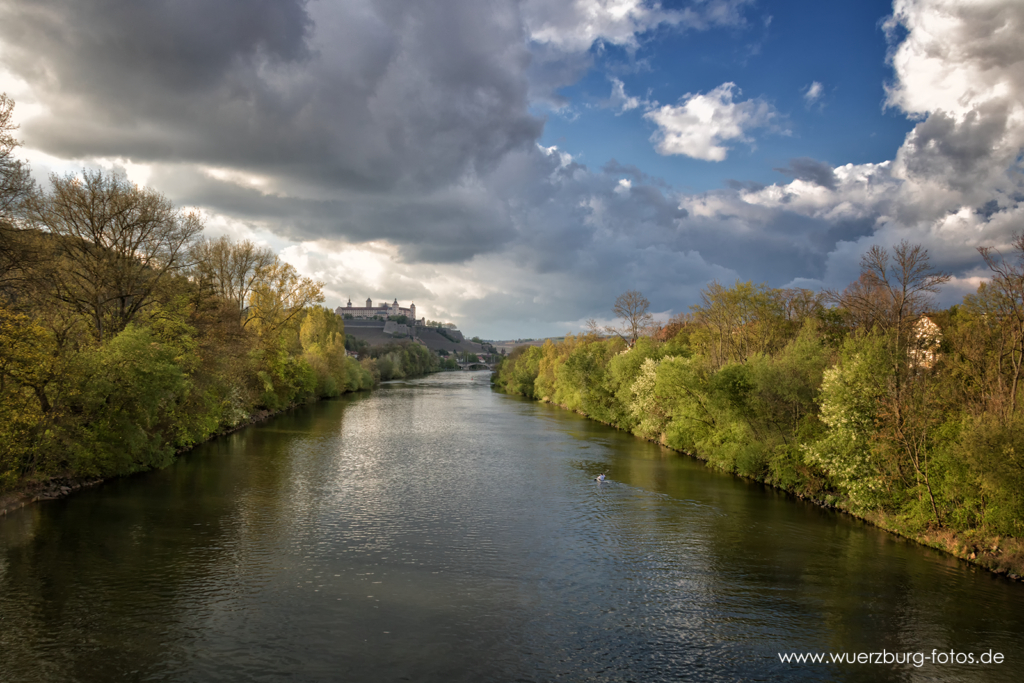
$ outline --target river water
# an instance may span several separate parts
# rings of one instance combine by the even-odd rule
[[[681,681],[783,680],[1018,681],[1024,676],[1024,586],[758,485],[707,470],[701,463],[555,408],[492,392],[486,373],[449,373],[385,386],[373,394],[312,405],[199,447],[166,470],[135,476],[0,517],[0,681],[426,681]],[[782,663],[779,653],[879,654],[883,663],[840,664]],[[897,655],[925,657],[922,665],[884,663]],[[1005,657],[1001,665],[979,663],[988,651]],[[974,655],[975,665],[941,662]]]

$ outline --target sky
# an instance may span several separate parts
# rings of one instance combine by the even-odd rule
[[[267,244],[303,274],[322,281],[328,306],[392,299],[486,339],[541,337],[579,331],[589,317],[611,323],[613,300],[626,290],[642,291],[660,320],[689,309],[709,282],[753,281],[774,287],[843,288],[858,277],[861,255],[874,244],[888,248],[904,239],[928,248],[933,264],[954,276],[936,304],[955,304],[988,276],[977,247],[1006,248],[1024,227],[1024,4],[1018,0],[815,0],[236,0],[0,0],[0,90],[15,99],[22,156],[43,188],[49,176],[99,167],[118,171],[205,215],[207,233]]]

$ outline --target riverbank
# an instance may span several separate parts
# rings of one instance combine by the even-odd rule
[[[35,502],[60,499],[84,488],[89,488],[124,475],[114,475],[106,477],[78,477],[65,474],[52,477],[23,480],[12,490],[0,493],[0,517]],[[186,448],[175,450],[175,459],[201,445],[215,439],[264,422],[297,408],[321,401],[338,397],[336,396],[321,396],[311,398],[302,402],[297,402],[278,410],[261,409],[254,412],[249,418],[234,426],[214,433]],[[345,394],[360,393],[369,389],[365,389]],[[425,376],[430,372],[412,377]]]
[[[1018,576],[1024,575],[1024,474],[1011,455],[1024,451],[1024,411],[1006,410],[1013,396],[999,398],[973,378],[976,369],[965,345],[973,327],[957,318],[944,319],[945,353],[926,368],[916,365],[896,334],[844,324],[843,312],[821,309],[797,320],[766,319],[740,328],[718,325],[709,311],[628,346],[621,338],[586,335],[519,350],[504,360],[493,382],[506,392],[552,403],[704,461],[711,469],[739,476],[846,512],[896,534],[936,548],[991,571]],[[771,322],[774,336],[735,346],[737,330],[764,331]],[[730,296],[743,298],[740,284]]]
[[[198,449],[163,471],[111,482],[55,504],[39,504],[0,521],[0,611],[4,616],[0,679],[34,683],[132,678],[190,680],[268,678],[313,681],[340,671],[355,681],[407,678],[428,683],[480,680],[537,680],[668,683],[699,675],[706,680],[811,680],[870,677],[875,668],[785,664],[777,652],[989,651],[1005,654],[1005,666],[925,665],[919,675],[944,683],[976,679],[1011,681],[1024,627],[1024,589],[848,517],[794,502],[764,487],[714,472],[704,464],[562,410],[490,391],[484,373],[441,373],[417,380],[395,382],[349,400],[322,401]],[[610,479],[600,485],[592,478],[607,469]]]
[[[949,528],[930,529],[923,533],[910,530],[899,519],[876,512],[859,515],[840,501],[834,503],[804,495],[797,491],[754,477],[748,477],[732,472],[733,476],[755,482],[789,494],[800,500],[853,517],[894,535],[951,555],[965,562],[1014,581],[1024,581],[1024,540],[1014,537],[986,535],[978,532],[958,532]],[[656,444],[680,454],[700,461],[710,468],[708,458],[671,446],[666,441],[664,433],[657,438],[648,438],[634,434],[612,423],[594,418],[583,411],[551,401],[548,396],[536,400],[579,415],[609,427],[629,433],[636,438]]]
[[[114,475],[106,477],[77,477],[67,475],[25,480],[12,490],[0,493],[0,517],[34,503],[42,501],[55,500],[66,497],[81,489],[93,487],[102,483],[126,475]],[[279,410],[258,409],[246,420],[234,426],[210,435],[207,438],[175,452],[175,459],[201,445],[215,439],[267,421],[293,409],[335,397],[318,397],[299,403],[294,403]]]

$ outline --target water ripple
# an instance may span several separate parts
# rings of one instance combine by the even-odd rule
[[[483,373],[454,373],[390,384],[372,395],[313,406],[207,445],[170,468],[12,514],[0,521],[0,680],[293,681],[533,681],[826,680],[1016,680],[1015,669],[800,667],[779,664],[777,652],[950,649],[1018,652],[1024,616],[1021,587],[976,573],[943,556],[742,481],[710,472],[697,463],[565,412],[490,392]]]

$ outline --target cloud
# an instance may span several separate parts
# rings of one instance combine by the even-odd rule
[[[510,150],[534,144],[543,123],[528,112],[526,66],[530,59],[514,4],[427,0],[403,7],[377,2],[324,3],[216,0],[206,3],[148,2],[131,12],[120,12],[101,0],[42,0],[31,2],[0,1],[3,60],[11,71],[33,82],[35,96],[48,111],[24,123],[25,142],[60,157],[114,156],[143,161],[177,161],[246,168],[274,178],[282,192],[341,186],[377,191],[396,187],[430,188],[456,181],[467,173],[485,172]]]
[[[829,164],[802,156],[777,169],[793,179],[770,185],[737,178],[720,190],[695,194],[678,190],[634,165],[575,156],[568,150],[538,145],[544,123],[530,107],[588,69],[596,42],[641,48],[646,32],[743,25],[744,2],[698,2],[679,10],[637,0],[560,2],[447,0],[326,2],[214,0],[198,4],[156,0],[122,12],[105,0],[0,0],[0,63],[32,91],[20,132],[34,158],[55,164],[119,164],[148,174],[148,182],[180,204],[200,206],[217,230],[260,236],[308,273],[326,281],[329,304],[371,296],[414,300],[429,317],[457,320],[484,336],[558,333],[583,318],[607,316],[610,301],[627,288],[643,291],[657,310],[683,310],[709,281],[756,280],[778,285],[843,287],[857,277],[859,257],[870,244],[890,245],[904,238],[926,245],[938,265],[953,271],[962,290],[984,275],[974,247],[1005,244],[1024,221],[1024,67],[1024,6],[1011,0],[964,3],[941,0],[898,0],[888,27],[893,80],[887,87],[887,106],[918,119],[894,158],[870,164]],[[738,87],[731,82],[646,112],[658,153],[715,161],[777,124],[782,115],[763,99],[741,99]],[[610,100],[619,111],[648,106],[637,101],[613,80]]]
[[[610,79],[612,83],[612,90],[607,105],[610,108],[617,110],[616,115],[638,108],[640,105],[640,99],[634,96],[632,97],[626,95],[624,83],[619,79],[612,77]]]
[[[680,105],[665,105],[648,112],[643,116],[657,125],[658,129],[651,138],[657,152],[663,155],[683,155],[707,161],[721,161],[727,158],[729,149],[724,143],[732,141],[751,142],[746,133],[751,129],[768,126],[778,114],[765,100],[755,99],[738,102],[733,101],[734,91],[739,92],[734,83],[726,82],[706,94],[685,94]]]
[[[577,82],[594,65],[594,54],[607,46],[616,46],[634,54],[641,47],[643,37],[658,31],[670,31],[680,34],[690,31],[705,31],[722,27],[743,27],[746,23],[744,11],[754,0],[696,0],[683,7],[666,10],[661,3],[650,0],[524,0],[519,6],[531,57],[528,69],[530,98],[536,102],[543,102],[559,111],[569,103],[559,89]]]
[[[980,205],[992,200],[1002,207],[1014,206],[1021,189],[1020,159],[1024,141],[1024,47],[1018,37],[1024,29],[1024,5],[1012,2],[952,3],[944,0],[896,2],[893,17],[884,25],[892,40],[901,26],[908,34],[891,51],[889,59],[900,78],[887,87],[887,104],[922,120],[908,136],[896,159],[894,174],[911,182],[920,196],[938,198],[941,204],[955,211],[955,205]]]
[[[889,60],[898,75],[898,79],[887,87],[887,104],[920,117],[932,112],[943,111],[958,119],[981,105],[994,100],[1006,101],[1015,97],[1018,104],[1024,84],[1024,49],[1019,38],[1024,28],[1024,5],[1010,0],[986,0],[965,3],[953,0],[895,0],[893,16],[883,24],[891,41],[899,39],[898,27],[904,29],[907,35],[890,51]]]
[[[812,183],[831,190],[836,189],[837,179],[833,169],[830,165],[808,158],[796,158],[791,160],[789,166],[784,168],[775,168],[774,170],[789,176]]]
[[[589,50],[595,42],[602,41],[629,48],[636,48],[638,44],[637,36],[663,25],[704,31],[715,26],[735,26],[744,24],[742,10],[752,0],[705,0],[681,9],[664,9],[659,3],[643,0],[525,0],[524,5],[524,16],[530,38],[534,42],[553,46],[564,52],[581,52]]]
[[[824,87],[819,81],[814,81],[803,90],[803,98],[807,106],[811,106],[815,104],[820,100],[824,93]]]

